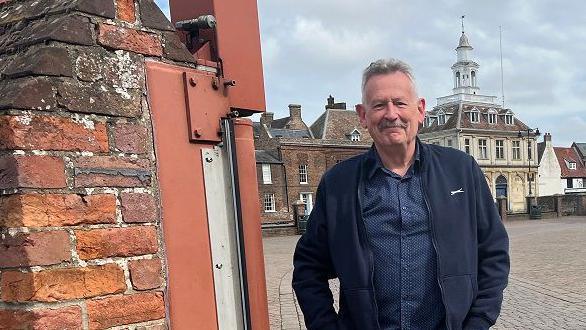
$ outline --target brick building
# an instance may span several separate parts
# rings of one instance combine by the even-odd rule
[[[326,170],[341,161],[364,152],[371,146],[372,140],[367,131],[361,127],[356,113],[352,110],[348,110],[345,103],[335,103],[334,98],[330,96],[322,114],[311,126],[307,126],[301,116],[301,105],[289,105],[289,117],[274,119],[272,113],[267,112],[261,116],[260,122],[254,123],[257,171],[263,228],[271,228],[282,227],[291,229],[295,224],[293,213],[293,204],[301,199],[306,204],[308,211],[312,209],[319,180]]]

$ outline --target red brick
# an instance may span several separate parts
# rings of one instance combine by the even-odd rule
[[[5,115],[0,117],[0,149],[47,150],[81,151],[104,152],[108,152],[108,138],[105,124],[101,123],[93,123],[93,127],[87,124],[78,123],[69,118],[49,116],[11,116]]]
[[[90,157],[82,157],[78,158],[75,162],[75,167],[84,169],[91,168],[114,169],[149,169],[150,161],[146,159],[137,159],[126,157],[100,156],[92,156]]]
[[[77,239],[77,251],[80,258],[86,260],[91,259],[111,257],[123,257],[157,253],[158,247],[156,232],[156,228],[152,226],[141,226],[139,227],[119,228],[97,229],[85,231],[80,230],[75,232]]]
[[[65,168],[64,162],[61,157],[43,156],[14,156],[10,155],[8,156],[0,157],[0,189],[13,188],[61,188],[66,187]]]
[[[117,124],[113,130],[114,141],[116,149],[123,152],[140,154],[147,152],[147,143],[148,139],[146,127],[138,124]]]
[[[75,187],[134,187],[149,186],[151,181],[150,161],[146,159],[136,159],[125,157],[96,156],[92,157],[81,157],[76,161],[75,170]]]
[[[4,271],[1,275],[0,286],[2,291],[1,298],[7,302],[23,302],[32,301],[51,302],[94,297],[107,294],[122,293],[126,288],[124,274],[122,269],[113,263],[100,266],[91,266],[82,268],[55,269],[38,272],[23,273],[18,271]]]
[[[136,330],[166,330],[168,329],[165,323],[160,323],[162,324],[155,324],[143,326],[136,327]]]
[[[133,288],[137,290],[148,290],[157,288],[162,285],[161,266],[160,260],[156,258],[157,259],[146,259],[129,261],[128,265]]]
[[[122,325],[161,319],[165,317],[165,306],[162,292],[145,293],[130,295],[116,296],[87,302],[87,309],[90,329],[103,329]]]
[[[106,194],[100,194],[83,196],[75,194],[24,194],[18,195],[0,196],[0,227],[42,227],[49,226],[53,227],[86,224],[115,223],[116,219],[116,199],[114,195]]]
[[[43,330],[76,330],[82,328],[82,323],[81,308],[77,306],[64,307],[66,308],[51,309],[17,310],[0,310],[0,323],[1,329],[20,329]]]
[[[116,0],[117,12],[117,18],[124,21],[132,23],[135,22],[135,11],[134,0]]]
[[[163,51],[160,37],[152,33],[106,24],[99,24],[98,41],[101,45],[117,49],[121,49],[152,56],[161,56]]]
[[[63,231],[51,231],[49,232],[25,233],[20,233],[13,236],[7,235],[0,235],[0,268],[58,264],[65,261],[69,261],[71,257],[69,235]]]
[[[139,193],[121,193],[121,209],[124,222],[129,223],[144,223],[149,222],[153,223],[157,221],[157,207],[155,199],[152,195]]]

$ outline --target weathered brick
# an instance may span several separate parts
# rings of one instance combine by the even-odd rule
[[[0,309],[0,323],[1,329],[19,329],[42,330],[76,330],[82,328],[82,323],[81,308],[77,305],[68,307],[53,309],[16,310]]]
[[[145,159],[136,159],[125,157],[93,156],[95,157],[82,157],[77,160],[75,166],[75,187],[95,187],[99,186],[120,187],[131,187],[146,186],[150,185],[151,176],[150,167],[150,162]]]
[[[141,21],[144,26],[160,30],[175,31],[174,27],[158,6],[153,0],[139,0],[140,13]]]
[[[113,1],[106,1],[84,0],[73,1],[73,8],[82,12],[83,12],[109,18],[115,18],[115,7]]]
[[[7,66],[3,73],[7,76],[11,78],[34,75],[61,76],[66,76],[70,77],[73,75],[71,63],[67,49],[54,47],[43,47],[41,48],[31,49],[23,55],[19,56]]]
[[[90,329],[103,329],[112,327],[122,325],[161,319],[165,317],[165,306],[162,292],[154,293],[143,293],[131,295],[115,296],[87,302],[87,309]]]
[[[75,67],[78,78],[83,81],[94,82],[100,81],[101,83],[111,87],[127,89],[140,88],[144,88],[144,60],[142,56],[127,51],[119,50],[114,52],[108,51],[101,47],[87,47],[77,52],[77,58],[75,62]]]
[[[138,124],[126,124],[120,123],[114,125],[113,128],[114,145],[117,150],[123,152],[141,154],[147,152],[147,143],[148,139],[147,130],[145,126]]]
[[[47,227],[68,226],[86,224],[115,223],[116,219],[116,199],[114,195],[108,194],[101,194],[82,196],[75,194],[21,194],[17,195],[0,196],[0,227]]]
[[[63,158],[59,157],[30,155],[28,156],[17,156],[10,155],[6,156],[0,156],[0,189],[15,188],[61,188],[66,187],[65,168]]]
[[[77,15],[66,14],[60,17],[47,20],[39,20],[31,22],[23,29],[19,33],[14,43],[10,45],[6,45],[6,48],[13,48],[22,47],[34,44],[42,43],[48,41],[59,41],[67,43],[83,45],[93,45],[93,40],[89,18]]]
[[[20,78],[22,79],[8,80],[4,80],[0,85],[0,109],[53,110],[56,106],[56,100],[55,93],[49,80],[42,78]]]
[[[133,260],[128,262],[128,265],[133,288],[137,290],[148,290],[157,288],[162,285],[161,264],[160,259],[143,259],[141,260]]]
[[[110,18],[115,18],[115,10],[114,3],[110,1],[80,0],[74,1],[27,1],[24,5],[22,1],[13,1],[11,4],[0,9],[0,26],[15,22],[21,21],[25,19],[30,20],[37,18],[50,16],[49,14],[78,11],[99,16]],[[0,2],[7,2],[6,0]]]
[[[142,326],[136,327],[136,330],[166,330],[168,329],[165,323],[164,322],[159,324],[154,324]]]
[[[136,19],[135,15],[135,11],[134,0],[116,0],[117,14],[117,18],[124,21],[132,23],[134,23]]]
[[[98,34],[98,42],[104,46],[116,49],[121,49],[147,55],[158,56],[162,56],[162,47],[160,37],[155,34],[117,26],[106,24],[100,24]]]
[[[90,266],[82,268],[55,269],[36,272],[23,273],[18,271],[2,271],[0,283],[2,300],[9,302],[20,302],[35,301],[50,302],[94,297],[107,294],[122,293],[126,288],[123,270],[115,264],[108,264],[99,266]]]
[[[67,118],[48,116],[23,115],[19,116],[0,116],[0,149],[51,150],[80,151],[105,152],[108,151],[108,138],[105,124],[96,122],[91,122],[79,123]]]
[[[67,233],[63,231],[49,231],[51,232],[20,233],[13,236],[6,234],[0,236],[0,268],[45,265],[57,264],[65,261],[69,261],[71,256],[69,237]]]
[[[99,84],[95,84],[91,86],[82,86],[76,83],[70,82],[64,82],[58,85],[58,94],[57,98],[58,104],[72,112],[102,114],[114,116],[135,117],[141,113],[141,97],[142,93],[140,89],[132,89],[120,87],[109,87]]]
[[[149,222],[153,223],[157,221],[157,207],[155,199],[152,195],[140,193],[121,193],[121,209],[124,222],[129,223],[145,223]]]
[[[163,34],[164,56],[169,59],[177,61],[195,63],[196,61],[193,55],[188,51],[186,47],[181,41],[175,32],[165,32]]]
[[[125,257],[157,253],[158,247],[156,233],[156,228],[151,226],[147,227],[142,226],[138,227],[98,229],[84,231],[82,230],[74,231],[77,238],[77,251],[80,258],[85,260],[110,257]]]

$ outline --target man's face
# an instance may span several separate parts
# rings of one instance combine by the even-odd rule
[[[423,122],[425,115],[425,99],[417,97],[412,81],[402,72],[372,76],[367,82],[364,89],[363,103],[356,106],[362,128],[367,128],[377,147],[382,148],[387,147],[406,146],[415,139],[419,125]]]

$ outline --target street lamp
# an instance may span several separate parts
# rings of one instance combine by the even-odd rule
[[[518,131],[518,137],[523,139],[523,135],[527,137],[528,144],[528,173],[529,189],[529,193],[530,197],[532,195],[531,174],[531,160],[534,156],[532,152],[532,147],[534,146],[529,146],[529,142],[532,140],[530,138],[532,134],[535,138],[536,137],[540,135],[539,129],[537,127],[535,130],[531,128],[527,128],[527,129],[522,131]],[[529,156],[530,154],[531,156],[530,158]]]

